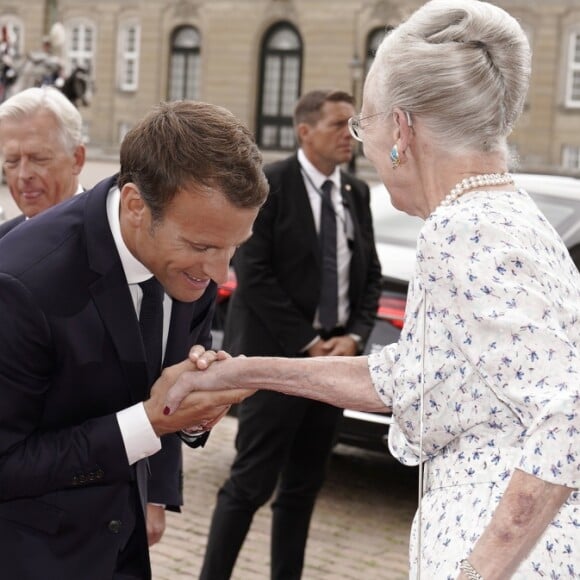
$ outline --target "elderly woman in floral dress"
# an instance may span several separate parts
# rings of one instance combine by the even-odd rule
[[[516,21],[503,10],[478,0],[431,0],[387,36],[380,47],[366,81],[361,115],[351,120],[352,135],[363,142],[365,154],[375,166],[397,208],[426,220],[418,238],[416,271],[409,289],[406,317],[399,341],[368,357],[291,360],[279,358],[227,358],[224,353],[206,353],[209,370],[183,375],[168,396],[168,411],[174,409],[189,390],[243,387],[277,390],[363,411],[393,411],[394,423],[389,434],[390,451],[405,465],[424,465],[423,497],[411,533],[410,577],[430,579],[580,578],[580,299],[580,276],[561,240],[526,192],[520,189],[507,172],[507,138],[522,110],[528,86],[531,56],[526,36]]]

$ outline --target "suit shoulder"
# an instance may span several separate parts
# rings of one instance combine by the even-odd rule
[[[300,167],[295,155],[268,164],[264,166],[264,173],[268,181],[270,188],[270,198],[274,196],[283,194],[284,190],[295,187],[297,181],[300,177]]]
[[[264,172],[268,180],[272,180],[288,174],[290,172],[295,172],[299,170],[299,165],[296,156],[291,156],[266,164],[264,167]]]
[[[361,192],[369,192],[369,187],[368,183],[361,179],[349,173],[345,172],[341,172],[341,177],[343,184],[348,184],[354,189]]]
[[[0,227],[0,239],[4,236],[14,228],[25,220],[25,215],[21,215],[4,222]]]

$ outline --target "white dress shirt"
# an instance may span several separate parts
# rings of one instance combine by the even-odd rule
[[[298,149],[298,160],[302,169],[303,179],[309,198],[316,229],[318,233],[320,229],[320,217],[322,200],[321,187],[325,181],[330,180],[333,184],[331,192],[331,199],[337,219],[337,263],[338,285],[338,326],[346,326],[350,313],[350,308],[348,296],[350,263],[352,254],[348,244],[347,233],[347,217],[341,193],[341,178],[339,166],[328,176],[320,172],[308,159],[302,149]],[[318,309],[313,323],[316,328],[320,327]]]
[[[116,414],[130,466],[139,460],[152,455],[161,449],[161,440],[155,433],[145,411],[143,403],[141,402],[120,411]],[[138,317],[141,305],[142,293],[139,283],[152,277],[152,273],[132,255],[122,238],[119,219],[120,197],[120,190],[115,186],[109,192],[107,199],[107,215],[109,224],[125,275],[129,285],[129,289]],[[164,298],[163,337],[163,353],[165,350],[169,326],[171,307],[171,299],[165,294]]]

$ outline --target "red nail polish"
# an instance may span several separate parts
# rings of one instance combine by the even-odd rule
[[[163,413],[165,415],[169,415],[170,411],[170,408],[166,406],[165,408],[164,406]]]

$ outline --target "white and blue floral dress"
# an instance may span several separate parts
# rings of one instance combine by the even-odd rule
[[[411,536],[410,577],[417,578],[417,535],[421,529],[421,579],[456,579],[460,560],[467,557],[489,521],[515,467],[546,481],[579,489],[580,480],[580,276],[560,238],[525,191],[469,192],[448,206],[440,206],[425,222],[418,239],[416,272],[409,288],[405,322],[399,342],[369,356],[369,366],[374,386],[386,405],[393,408],[394,423],[389,434],[389,449],[403,464],[418,465],[421,431],[424,462],[425,490],[421,510],[421,526],[416,515]],[[580,492],[574,491],[513,578],[529,580],[535,578],[565,579],[580,578]],[[421,417],[421,393],[424,376],[423,413]]]

